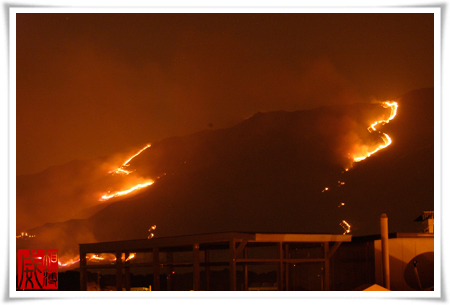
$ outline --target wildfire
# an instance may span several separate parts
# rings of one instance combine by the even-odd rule
[[[389,117],[387,120],[383,120],[377,121],[372,124],[368,127],[368,132],[376,131],[376,126],[379,124],[383,124],[383,125],[387,123],[395,117],[397,113],[398,106],[397,102],[389,102],[389,101],[381,103],[383,104],[381,105],[385,108],[391,107],[391,112]],[[354,157],[354,162],[359,162],[363,160],[382,149],[390,145],[392,142],[391,138],[386,134],[380,132],[380,135],[384,143],[385,144],[380,144],[376,149],[370,152],[369,152],[364,156]]]
[[[80,260],[78,255],[75,259],[71,259],[68,261],[64,263],[63,263],[59,260],[58,259],[58,264],[59,266],[65,268],[63,267],[67,267],[79,262]]]
[[[363,160],[377,152],[382,149],[387,147],[392,143],[392,139],[388,135],[377,130],[377,125],[380,124],[384,125],[394,119],[397,113],[398,106],[397,102],[386,101],[386,102],[381,103],[382,107],[386,108],[390,108],[390,114],[388,120],[380,120],[373,123],[367,128],[370,133],[377,131],[382,140],[383,140],[384,144],[380,144],[377,148],[369,152],[359,153],[363,156],[353,156],[353,162],[359,162]],[[346,221],[342,219],[340,225],[344,230],[344,235],[350,233],[350,228],[351,228],[350,224]],[[338,187],[346,184],[342,181],[338,181]],[[345,202],[341,202],[338,206],[338,208],[345,206]],[[342,173],[349,171],[349,168],[344,168],[346,169]],[[324,192],[328,190],[328,187],[321,191]]]
[[[121,167],[119,168],[118,168],[114,170],[109,172],[109,174],[115,174],[124,175],[128,175],[133,171],[128,171],[124,169]]]
[[[131,253],[125,261],[128,261],[134,258],[136,254],[137,253]]]
[[[104,260],[104,258],[99,256],[95,254],[89,259],[98,260]]]
[[[141,153],[148,148],[151,147],[151,144],[147,144],[147,145],[134,155],[131,157],[126,161],[125,162],[122,166],[127,166],[130,161]]]
[[[342,220],[341,224],[340,222],[341,227],[346,231],[342,234],[344,235],[351,232],[350,231],[351,226],[344,220]]]
[[[136,185],[129,189],[122,191],[117,192],[112,194],[106,194],[102,196],[99,200],[100,201],[104,201],[114,197],[117,197],[125,195],[134,191],[148,186],[154,183],[155,182],[151,180],[148,182]]]
[[[118,259],[114,256],[112,258],[110,254],[103,254],[101,255],[93,254],[89,256],[85,256],[87,261],[98,262],[106,260],[109,262],[114,262]],[[76,256],[76,257],[64,263],[62,263],[59,259],[58,262],[58,266],[62,268],[69,267],[79,262],[80,262],[80,260],[79,256]],[[130,253],[128,257],[124,260],[127,261],[131,260],[136,257],[136,253]]]
[[[111,174],[118,174],[127,175],[131,173],[133,171],[128,171],[123,168],[129,166],[129,164],[128,163],[134,158],[140,154],[145,150],[150,147],[151,147],[151,144],[147,144],[147,145],[131,157],[122,164],[122,166],[114,170],[109,172]]]
[[[29,234],[26,232],[21,232],[21,234],[15,237],[18,238],[27,239],[36,237],[36,235]]]
[[[138,184],[126,190],[120,191],[113,193],[109,193],[102,196],[99,200],[100,201],[105,201],[112,198],[122,196],[130,193],[134,191],[148,186],[154,183],[154,181],[152,180],[147,180],[146,182]],[[140,154],[145,150],[150,147],[151,147],[151,144],[147,144],[147,145],[132,156],[122,164],[122,166],[114,170],[109,172],[109,174],[113,174],[128,175],[133,172],[125,169],[125,167],[128,167],[131,160]]]

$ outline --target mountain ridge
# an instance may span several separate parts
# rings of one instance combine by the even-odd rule
[[[399,99],[398,117],[379,129],[391,136],[394,142],[390,146],[361,162],[357,163],[346,173],[345,169],[351,162],[346,154],[352,141],[362,135],[360,141],[379,141],[367,133],[369,117],[388,111],[375,104],[322,107],[305,111],[259,113],[244,121],[227,129],[203,131],[183,137],[173,137],[157,142],[130,161],[129,169],[136,169],[135,175],[154,178],[156,183],[132,196],[114,198],[105,203],[105,207],[84,219],[55,224],[46,224],[29,231],[37,236],[26,243],[51,247],[56,245],[67,252],[76,252],[77,243],[146,238],[150,226],[157,224],[156,237],[231,231],[254,232],[289,232],[342,234],[344,230],[338,224],[345,218],[352,226],[351,234],[364,235],[378,233],[378,217],[385,212],[391,218],[390,229],[397,231],[401,228],[411,231],[417,227],[413,220],[424,210],[433,210],[433,109],[422,104],[433,103],[433,90],[428,89],[410,93]],[[422,128],[413,123],[423,117]],[[398,215],[398,209],[404,207],[402,215]],[[323,191],[326,186],[330,191]]]

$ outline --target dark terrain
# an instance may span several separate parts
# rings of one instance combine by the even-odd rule
[[[156,179],[153,185],[130,196],[117,198],[103,203],[97,201],[98,195],[128,178],[107,175],[104,158],[86,161],[76,161],[60,166],[55,166],[41,173],[17,177],[17,231],[26,230],[37,237],[27,240],[17,239],[17,248],[58,248],[62,257],[77,256],[79,243],[147,238],[149,226],[157,224],[156,237],[231,231],[266,232],[325,233],[342,234],[345,230],[338,224],[344,219],[351,224],[351,234],[358,236],[379,233],[379,217],[383,212],[389,216],[389,232],[418,232],[415,220],[424,210],[434,210],[434,154],[433,89],[423,89],[411,92],[397,99],[399,105],[397,117],[380,129],[391,137],[393,142],[390,146],[361,162],[352,164],[348,156],[356,143],[380,144],[378,138],[366,131],[372,121],[386,115],[387,110],[375,104],[359,104],[318,108],[304,111],[259,113],[237,125],[227,129],[205,131],[186,136],[170,138],[154,144],[131,162],[130,167],[137,170],[132,175]],[[346,183],[339,186],[338,180]],[[321,192],[327,186],[329,191]]]

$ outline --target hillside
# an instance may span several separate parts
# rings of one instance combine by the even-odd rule
[[[380,128],[392,138],[393,142],[390,146],[361,162],[352,164],[348,154],[363,144],[376,145],[381,143],[379,138],[367,132],[367,128],[373,121],[386,116],[387,110],[375,104],[359,104],[318,108],[304,111],[259,113],[235,126],[227,129],[205,131],[182,137],[171,138],[155,143],[130,162],[130,168],[137,170],[133,175],[155,179],[154,184],[129,196],[114,198],[99,206],[93,200],[79,207],[78,212],[84,212],[85,218],[56,223],[46,223],[28,231],[37,237],[29,240],[18,240],[18,244],[43,248],[59,248],[62,253],[78,253],[77,243],[146,238],[150,225],[157,224],[156,236],[168,236],[229,231],[321,233],[343,234],[344,230],[339,224],[344,219],[351,224],[352,235],[378,234],[379,230],[379,218],[382,213],[388,213],[390,231],[417,231],[417,223],[412,222],[425,210],[433,210],[434,204],[433,196],[434,188],[433,89],[422,89],[407,94],[396,100],[399,104],[398,114],[394,120]],[[67,180],[82,181],[77,194],[83,195],[86,189],[93,193],[126,179],[99,174],[97,164],[79,164]],[[28,205],[18,200],[17,205],[18,224]],[[29,196],[30,188],[19,188],[18,176],[18,196]],[[35,181],[36,177],[27,177],[29,186]],[[41,205],[43,210],[55,208],[51,205]],[[322,192],[326,186],[330,190]]]

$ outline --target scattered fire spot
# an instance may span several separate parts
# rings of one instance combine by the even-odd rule
[[[347,221],[343,220],[342,221],[340,224],[341,226],[345,231],[343,234],[344,235],[350,233],[351,229],[350,231],[351,226],[349,225]]]

